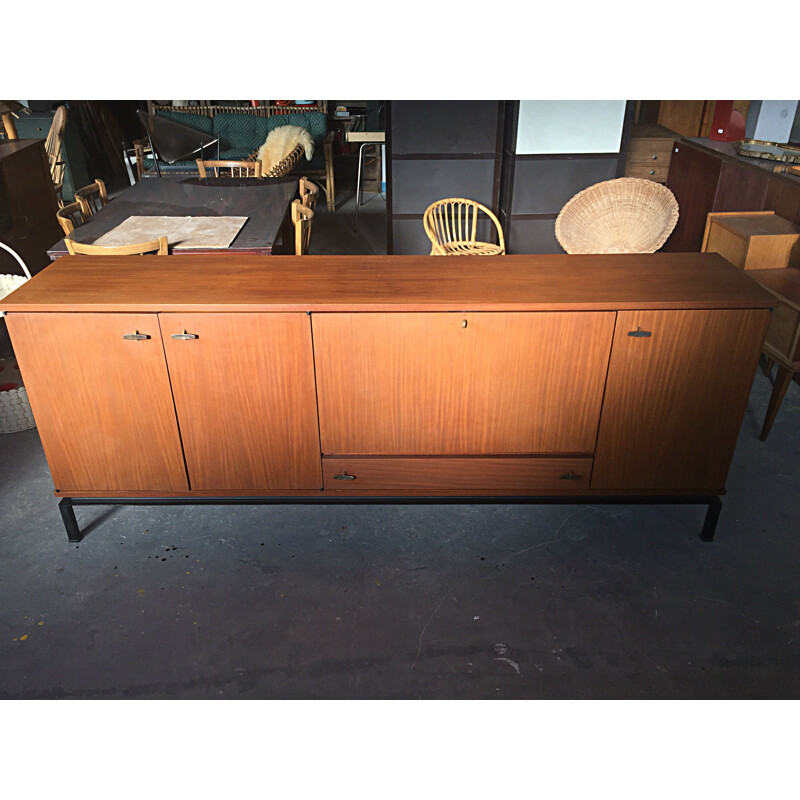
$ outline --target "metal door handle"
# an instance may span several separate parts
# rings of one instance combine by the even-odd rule
[[[355,480],[357,476],[347,474],[345,470],[340,474],[334,475],[334,479],[339,480]]]
[[[189,333],[184,329],[183,333],[177,334],[172,334],[171,337],[172,339],[181,340],[190,340],[197,339],[198,335]]]
[[[136,333],[131,334],[127,334],[123,335],[123,339],[128,340],[141,341],[150,339],[150,335],[140,334],[137,329]]]
[[[570,471],[560,476],[560,479],[565,480],[578,480],[582,479],[582,476],[577,474],[570,470]]]
[[[633,337],[651,337],[653,332],[642,330],[638,325],[636,331],[629,331],[627,335]]]

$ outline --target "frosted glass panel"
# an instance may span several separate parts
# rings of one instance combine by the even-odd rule
[[[622,100],[570,101],[520,101],[516,154],[597,153],[618,153],[620,148],[626,101]]]

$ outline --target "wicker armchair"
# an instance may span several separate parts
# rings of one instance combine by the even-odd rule
[[[262,172],[261,177],[283,177],[289,173],[306,151],[302,145],[298,145],[290,153],[266,172]],[[257,162],[258,149],[249,155],[247,161],[258,163],[261,170],[261,162]]]
[[[555,236],[566,253],[588,254],[617,253],[651,253],[662,247],[677,224],[679,213],[678,204],[672,192],[665,186],[649,180],[634,178],[618,178],[593,185],[579,192],[564,205],[555,222]]]
[[[505,243],[501,225],[491,210],[476,201],[462,198],[448,198],[433,203],[426,210],[423,217],[423,224],[426,234],[432,242],[431,256],[471,255],[505,255]],[[497,233],[498,244],[476,240],[479,221],[482,212],[494,225]]]
[[[61,158],[64,135],[68,115],[66,106],[58,106],[54,115],[51,126],[45,141],[45,149],[48,161],[57,199],[59,206],[63,206],[63,183],[66,164]]]

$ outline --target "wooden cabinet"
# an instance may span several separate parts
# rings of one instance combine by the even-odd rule
[[[770,269],[800,266],[800,227],[769,210],[750,212],[713,212],[708,215],[701,252],[717,252],[739,269]]]
[[[637,125],[632,128],[631,137],[629,143],[624,176],[652,180],[656,182],[666,183],[675,140],[677,137],[673,132],[656,125]]]
[[[201,492],[252,492],[320,490],[321,478],[310,327],[306,314],[54,314],[13,314],[8,319],[15,350],[25,367],[27,388],[58,493]],[[50,365],[44,371],[32,367],[44,362]]]
[[[46,315],[25,313],[6,316],[15,352],[24,377],[28,395],[57,492],[66,494],[91,491],[106,493],[187,491],[188,487],[157,315],[150,313],[131,314],[91,313],[84,314],[52,313]]]
[[[323,454],[443,454],[591,453],[594,446],[614,322],[612,312],[490,313],[439,313],[326,314],[313,317],[322,449]]]
[[[310,324],[308,314],[279,314],[170,313],[159,315],[191,489],[198,491],[319,490],[321,479]]]
[[[631,255],[466,257],[285,257],[278,271],[270,259],[201,256],[167,260],[162,257],[63,257],[2,302],[58,495],[65,498],[172,497],[325,497],[704,496],[722,493],[774,297],[715,253]]]
[[[762,310],[733,310],[649,311],[620,311],[617,322],[592,477],[592,489],[668,489],[720,491],[724,486],[769,316]]]

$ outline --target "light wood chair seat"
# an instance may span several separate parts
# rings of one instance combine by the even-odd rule
[[[246,160],[242,161],[230,160],[205,160],[197,159],[196,162],[199,174],[201,178],[207,178],[209,170],[213,170],[214,177],[253,177],[258,178],[262,177],[261,171],[262,167],[261,162],[252,161]],[[220,175],[221,171],[228,174]]]
[[[502,228],[497,218],[491,210],[476,201],[463,198],[447,198],[435,202],[426,209],[423,218],[424,231],[432,243],[431,256],[478,255],[505,255],[505,243]],[[483,214],[494,225],[498,240],[497,244],[478,240],[477,236],[479,223],[485,227],[488,221],[481,219]]]
[[[70,234],[87,220],[78,201],[59,207],[56,213],[57,221],[66,235]]]
[[[138,255],[150,253],[155,253],[159,255],[168,255],[168,240],[165,235],[153,241],[117,246],[107,246],[75,242],[67,235],[65,242],[69,254],[74,255],[78,254],[83,255]]]
[[[75,191],[75,200],[78,202],[85,221],[95,213],[108,204],[109,200],[105,184],[102,180],[98,178],[92,183]]]

